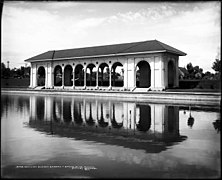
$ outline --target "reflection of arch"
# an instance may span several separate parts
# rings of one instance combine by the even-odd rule
[[[62,67],[59,65],[57,65],[54,69],[54,86],[62,86]]]
[[[75,67],[75,86],[84,86],[84,69],[83,65],[79,64]]]
[[[91,63],[91,64],[88,65],[86,69],[86,73],[87,71],[88,68],[90,73],[88,74],[87,72],[86,74],[86,78],[87,76],[86,81],[86,85],[89,86],[96,86],[96,71],[93,72],[93,68],[94,69],[97,67],[95,65]]]
[[[103,103],[101,103],[100,113],[100,117],[96,118],[98,119],[98,122],[99,126],[103,127],[107,127],[109,123],[107,121],[106,123],[103,115]],[[97,113],[97,115],[98,115],[98,114]]]
[[[136,71],[136,86],[140,88],[147,88],[151,86],[151,69],[149,63],[145,61],[141,61],[137,64],[136,68],[140,68]]]
[[[112,113],[113,113],[111,117],[111,119],[112,127],[117,128],[121,128],[123,126],[123,122],[119,123],[116,121],[116,119],[115,114],[116,116],[115,108],[115,104],[113,104],[112,109]]]
[[[112,86],[122,87],[123,86],[124,76],[123,77],[124,70],[125,69],[121,68],[121,70],[118,70],[120,71],[116,73],[116,68],[118,67],[123,67],[122,63],[118,62],[115,62],[112,66],[111,71],[112,69]]]
[[[98,85],[101,86],[109,86],[109,72],[110,72],[108,64],[104,63],[101,63],[99,66],[98,71],[99,71],[98,75],[99,75],[98,81],[99,79]]]
[[[95,123],[95,121],[92,116],[92,104],[93,103],[89,102],[89,116],[90,117],[86,118],[86,123],[91,126],[93,126]],[[86,110],[86,112],[87,112],[87,111]]]
[[[169,61],[168,64],[168,88],[172,88],[174,85],[175,71],[175,67],[173,61]]]
[[[64,85],[67,86],[72,86],[73,85],[72,81],[73,77],[72,70],[72,66],[71,65],[67,65],[66,67],[65,65],[64,72]]]
[[[139,108],[139,120],[137,125],[136,125],[138,130],[140,131],[144,131],[145,132],[149,130],[151,126],[151,107],[148,105],[137,105],[137,108]]]
[[[41,65],[38,69],[38,76],[36,77],[38,77],[37,81],[37,85],[40,86],[45,86],[45,68],[42,66]]]
[[[176,119],[175,112],[175,108],[173,106],[169,106],[167,107],[168,111],[168,132],[170,133],[174,132],[176,127],[175,128]]]
[[[37,97],[36,102],[37,113],[36,114],[38,120],[44,120],[45,108],[45,102],[44,97]]]
[[[71,111],[71,102],[69,101],[64,101],[63,104],[63,116],[64,122],[68,123],[71,122],[72,118]]]
[[[74,102],[74,121],[78,124],[82,124],[83,123],[83,119],[81,113],[81,103],[79,102]]]

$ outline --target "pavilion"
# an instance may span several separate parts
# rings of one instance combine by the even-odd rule
[[[24,61],[31,63],[30,84],[29,88],[62,89],[89,89],[98,90],[105,89],[109,90],[113,89],[134,91],[137,90],[143,90],[147,91],[152,90],[159,90],[161,91],[170,88],[178,87],[179,83],[179,75],[178,66],[179,56],[184,56],[187,54],[157,40],[146,41],[120,44],[109,45],[89,47],[71,49],[57,50],[52,50],[30,58]]]

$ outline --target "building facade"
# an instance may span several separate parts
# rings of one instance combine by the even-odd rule
[[[144,89],[145,91],[154,90],[163,90],[169,88],[178,87],[179,83],[179,77],[178,66],[179,56],[183,56],[187,55],[183,52],[170,46],[156,40],[148,41],[111,45],[62,50],[49,51],[26,60],[24,60],[31,63],[30,88],[60,89],[92,89],[97,90],[106,89],[110,90],[113,89],[134,91]]]

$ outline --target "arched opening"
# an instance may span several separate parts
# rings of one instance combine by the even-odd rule
[[[139,113],[138,116],[139,117],[138,124],[136,124],[138,130],[141,131],[145,132],[149,130],[151,126],[151,107],[148,105],[137,105],[138,113]]]
[[[79,64],[75,67],[75,86],[84,86],[84,69],[83,65]]]
[[[72,74],[73,70],[73,69],[71,65],[67,65],[66,67],[65,65],[64,72],[64,85],[67,86],[72,86],[73,84],[73,72]]]
[[[123,65],[119,62],[115,62],[112,67],[112,86],[117,87],[123,87],[124,77],[124,72]]]
[[[137,64],[136,71],[136,87],[141,88],[149,88],[151,85],[151,69],[149,63],[145,61],[141,61]]]
[[[101,63],[103,64],[100,64],[98,71],[99,71],[98,76],[99,76],[98,79],[99,82],[98,83],[99,86],[109,86],[109,72],[110,74],[109,66],[105,63]]]
[[[168,64],[168,88],[172,88],[174,85],[175,71],[175,69],[173,61],[169,61]]]
[[[42,66],[41,65],[38,69],[38,74],[37,79],[38,77],[37,81],[37,85],[40,86],[45,86],[45,68]]]
[[[62,86],[62,67],[59,65],[57,65],[54,69],[54,86]]]
[[[93,64],[89,64],[86,69],[86,86],[96,86],[96,66]]]

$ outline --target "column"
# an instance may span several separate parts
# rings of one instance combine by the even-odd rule
[[[48,63],[46,63],[45,66],[43,66],[45,70],[45,89],[49,88],[48,87]]]
[[[37,65],[33,65],[33,77],[32,75],[33,80],[32,78],[33,83],[33,87],[34,89],[37,85]]]
[[[48,88],[53,88],[54,84],[54,77],[53,79],[54,75],[53,70],[52,63],[48,63],[47,66],[48,77],[47,80],[48,84],[47,82]]]
[[[109,69],[109,73],[110,71],[109,77],[110,75],[109,80],[109,89],[112,89],[112,82],[111,84],[112,80],[112,75],[111,70],[112,72],[111,66],[110,64]]]
[[[161,88],[164,89],[165,89],[165,75],[164,77],[165,71],[164,60],[162,56],[161,61],[161,69],[160,67],[161,73]]]
[[[175,60],[175,68],[174,66],[175,70],[175,77],[174,82],[175,80],[174,85],[175,87],[179,87],[179,74],[178,65],[178,61],[179,57],[178,56]]]
[[[75,65],[73,65],[73,73],[72,71],[73,75],[73,84],[72,88],[75,89]]]
[[[87,70],[86,67],[83,68],[84,72],[84,89],[86,89],[86,73],[87,75],[86,70]]]
[[[33,71],[32,73],[33,69],[32,71],[32,65],[31,63],[30,72],[30,83],[29,88],[32,88],[33,86],[32,82],[33,74],[32,75]]]
[[[64,90],[64,63],[62,66],[62,87]]]
[[[96,89],[99,89],[99,68],[97,64],[96,71]]]
[[[128,66],[127,62],[123,65],[124,69],[124,88],[127,89],[128,89],[128,82],[127,84],[128,80],[128,72],[127,74],[128,70]]]

